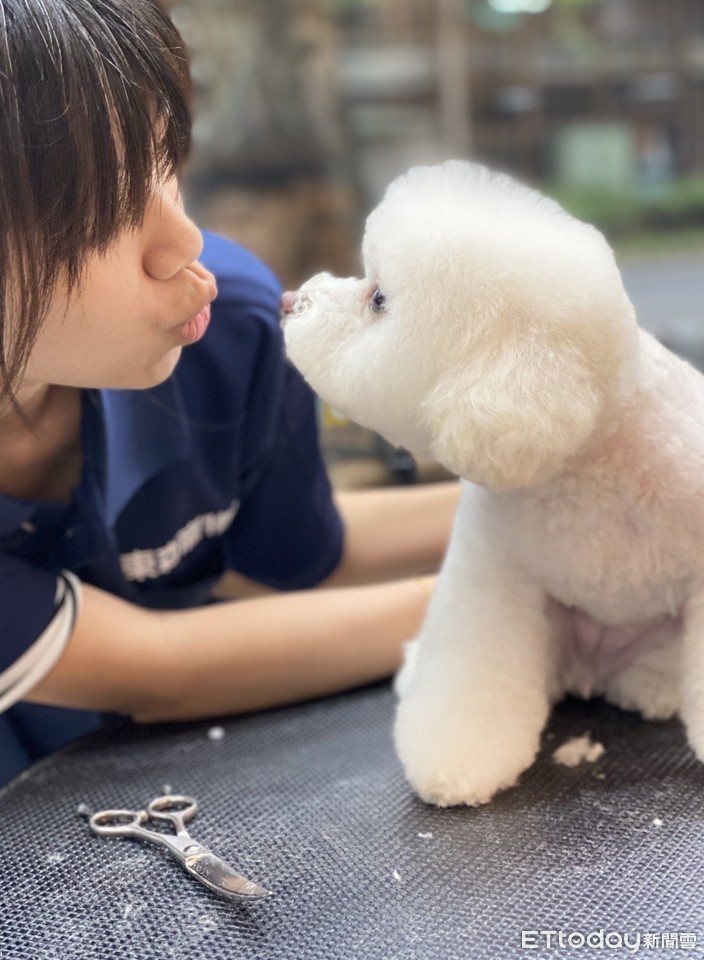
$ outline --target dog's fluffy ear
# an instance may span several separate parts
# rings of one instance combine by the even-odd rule
[[[503,347],[499,356],[478,358],[476,362],[454,372],[436,386],[425,402],[425,421],[432,439],[432,452],[436,460],[458,475],[498,491],[540,483],[558,470],[567,458],[577,452],[594,430],[602,402],[588,367],[578,350],[562,347],[557,351],[531,342],[514,344],[513,350]]]

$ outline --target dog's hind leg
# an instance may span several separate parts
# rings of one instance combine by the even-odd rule
[[[689,743],[699,759],[704,761],[704,589],[689,600],[683,615],[684,627],[682,650],[682,661],[681,684],[682,701],[680,713],[685,726]]]
[[[639,712],[645,719],[668,720],[679,712],[681,697],[682,647],[681,639],[676,639],[667,645],[646,651],[626,667],[603,683],[603,693],[606,700],[622,709]]]

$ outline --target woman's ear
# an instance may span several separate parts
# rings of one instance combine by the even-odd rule
[[[493,358],[485,356],[451,375],[437,385],[425,401],[425,421],[431,440],[431,451],[437,461],[458,475],[498,491],[537,484],[558,470],[567,458],[577,452],[594,430],[601,405],[592,374],[579,351],[566,347],[556,350],[527,342],[515,344],[512,349],[501,348]]]

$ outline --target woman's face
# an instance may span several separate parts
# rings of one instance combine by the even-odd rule
[[[31,354],[22,385],[39,383],[96,388],[140,389],[156,385],[168,377],[178,361],[182,347],[196,341],[204,333],[209,317],[209,304],[216,294],[215,277],[196,261],[202,249],[201,233],[183,211],[176,178],[157,184],[141,228],[122,233],[104,254],[91,254],[79,286],[68,300],[65,283],[59,283]]]

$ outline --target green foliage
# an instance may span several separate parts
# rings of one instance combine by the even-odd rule
[[[360,12],[367,9],[381,6],[381,0],[323,0],[322,4],[323,8],[328,8],[334,16]]]
[[[595,6],[598,0],[553,0],[554,8],[565,8],[572,11],[580,12]]]
[[[684,226],[704,224],[704,176],[691,176],[674,182],[661,194],[654,197],[648,205],[648,218],[654,225],[672,226],[670,225]]]
[[[556,184],[547,185],[546,192],[555,199],[567,210],[580,219],[593,224],[608,236],[618,237],[642,231],[690,227],[704,225],[704,174],[679,179],[661,187],[656,191],[639,193],[634,190],[621,191],[571,188]]]

